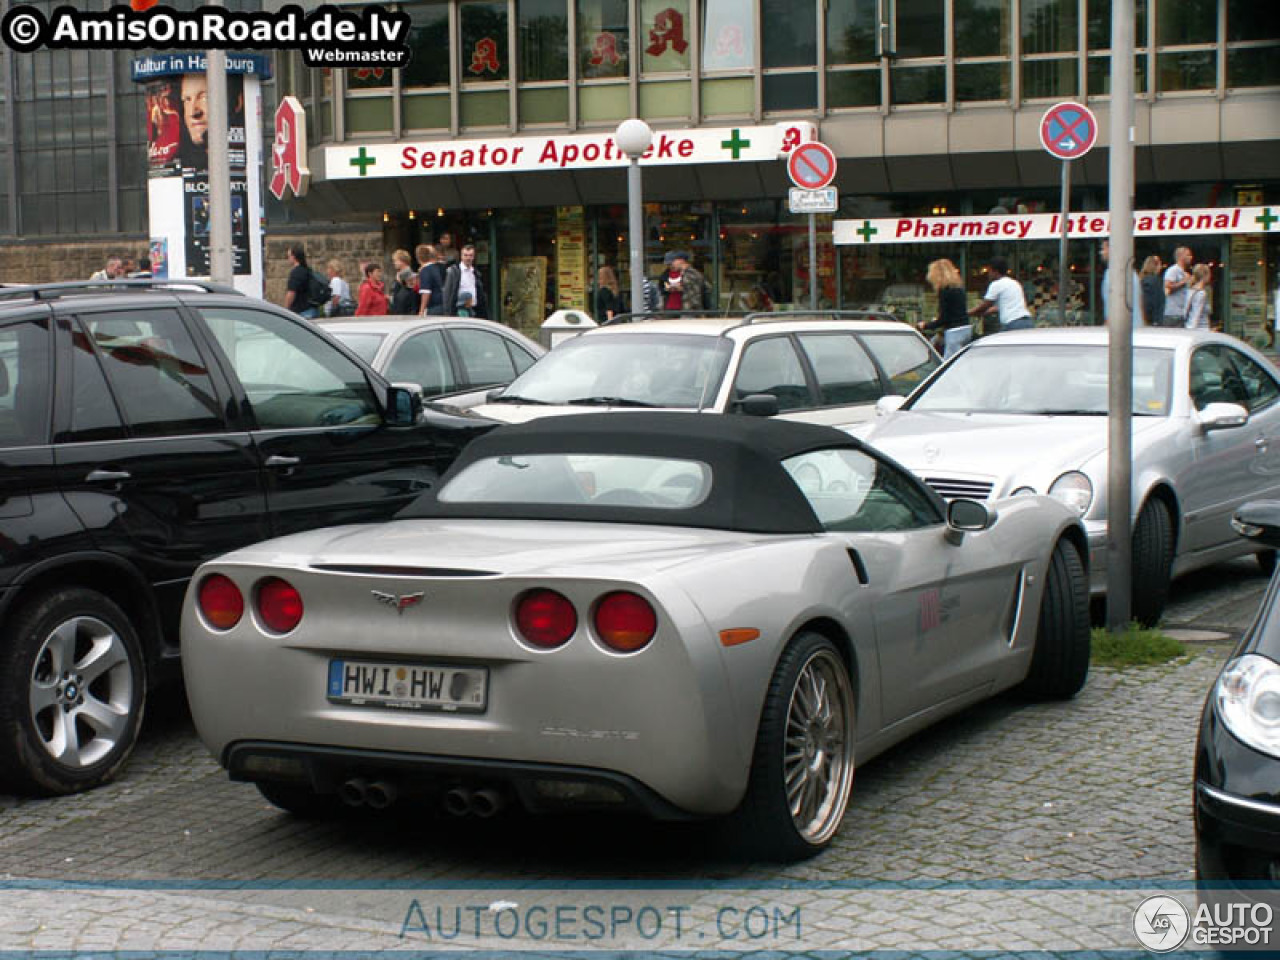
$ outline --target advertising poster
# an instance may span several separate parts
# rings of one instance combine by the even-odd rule
[[[502,262],[501,287],[503,294],[503,322],[532,337],[537,337],[544,318],[544,305],[546,293],[547,258],[542,256],[507,258]]]
[[[151,276],[156,279],[167,279],[169,275],[168,270],[168,239],[164,237],[150,239],[149,256]]]
[[[191,170],[183,170],[184,213],[186,228],[186,276],[208,276],[210,271],[209,256],[210,230],[207,170],[197,174]],[[242,172],[232,174],[230,181],[231,197],[231,230],[233,273],[237,275],[248,275],[251,271],[246,207],[247,185],[245,176]]]
[[[1230,257],[1231,269],[1229,299],[1222,296],[1221,292],[1225,287],[1222,276],[1215,276],[1211,282],[1218,293],[1213,298],[1213,325],[1222,327],[1228,333],[1259,347],[1267,347],[1271,338],[1266,320],[1264,236],[1260,233],[1231,234],[1230,243]],[[1243,189],[1237,191],[1237,203],[1241,206],[1253,206],[1263,203],[1262,190]]]
[[[587,310],[587,286],[586,282],[587,264],[586,226],[584,207],[579,206],[557,207],[556,214],[557,292],[557,308]]]
[[[146,112],[148,155],[148,175],[153,177],[174,175],[180,171],[178,155],[182,120],[179,108],[181,81],[176,78],[167,78],[150,82],[146,86],[145,106]]]

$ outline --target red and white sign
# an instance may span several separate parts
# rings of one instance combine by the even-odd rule
[[[293,190],[295,198],[305,196],[309,185],[310,172],[307,166],[307,138],[305,110],[296,97],[286,96],[280,100],[274,119],[275,138],[272,148],[272,162],[273,174],[269,186],[271,192],[278,200],[283,200],[286,188]]]
[[[1043,116],[1040,128],[1041,143],[1050,154],[1062,160],[1073,160],[1084,156],[1093,146],[1097,139],[1098,127],[1097,119],[1089,108],[1073,102],[1064,102],[1052,106]]]
[[[832,150],[821,142],[813,141],[798,145],[791,153],[787,161],[787,170],[791,180],[797,187],[807,190],[816,190],[829,186],[833,180],[836,172],[836,158]]]

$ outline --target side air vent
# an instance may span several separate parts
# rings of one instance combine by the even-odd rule
[[[313,564],[311,569],[326,572],[395,577],[440,578],[455,578],[497,576],[496,572],[490,571],[449,568],[370,565]]]
[[[994,486],[993,481],[988,480],[949,478],[926,476],[923,480],[942,497],[949,500],[959,498],[972,499],[982,501],[988,499]]]
[[[858,551],[850,547],[847,552],[852,563],[858,579],[862,585],[866,585],[870,582],[865,565]]]

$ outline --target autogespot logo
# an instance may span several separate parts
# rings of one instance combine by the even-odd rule
[[[1133,918],[1133,930],[1138,940],[1147,950],[1157,953],[1164,953],[1177,949],[1186,939],[1190,929],[1191,919],[1187,910],[1180,901],[1164,894],[1147,898],[1138,907]]]

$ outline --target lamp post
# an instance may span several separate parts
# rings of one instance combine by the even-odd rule
[[[644,269],[644,230],[642,196],[642,183],[639,160],[652,144],[652,131],[648,124],[637,118],[630,118],[620,123],[615,132],[615,141],[619,149],[629,158],[628,180],[629,232],[631,284],[631,313],[636,314],[643,313],[645,308],[643,287]]]

